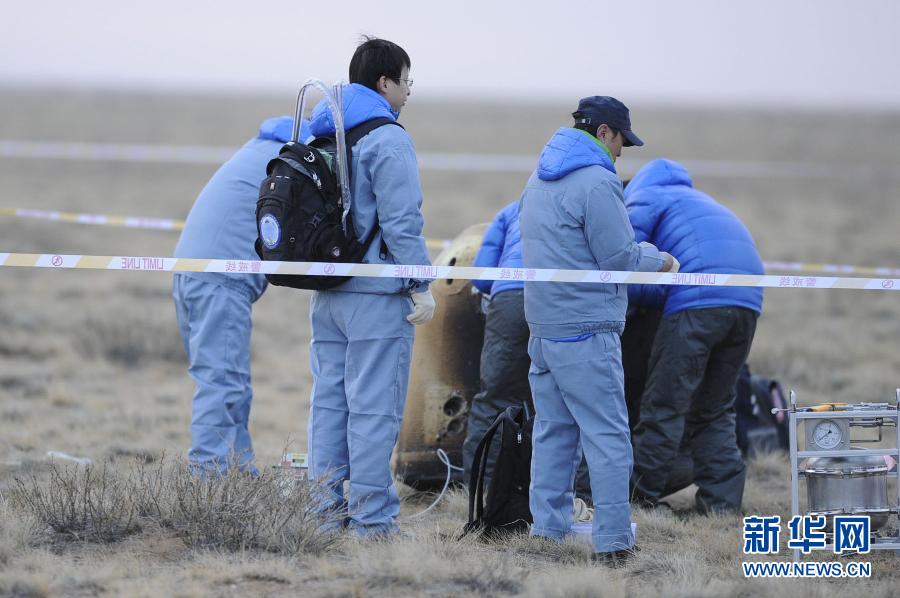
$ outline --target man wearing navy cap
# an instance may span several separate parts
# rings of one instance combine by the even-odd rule
[[[575,119],[575,128],[596,136],[611,154],[613,162],[620,156],[622,147],[643,146],[643,142],[631,129],[629,111],[625,105],[615,98],[608,96],[590,96],[580,100],[577,111],[572,115]]]
[[[573,522],[574,475],[580,458],[579,442],[588,463],[595,511],[592,538],[596,560],[616,567],[630,556],[634,544],[629,498],[632,457],[627,409],[625,403],[620,336],[624,328],[627,299],[626,285],[525,281],[525,314],[530,330],[528,352],[532,362],[529,379],[536,411],[534,427],[530,507],[533,518],[532,535],[560,541],[569,533]],[[620,101],[608,96],[583,97],[573,115],[575,126],[560,128],[543,149],[536,169],[522,194],[520,226],[523,261],[525,268],[677,272],[678,262],[649,243],[637,243],[625,209],[622,186],[614,164],[623,147],[644,144],[631,128],[628,110]]]

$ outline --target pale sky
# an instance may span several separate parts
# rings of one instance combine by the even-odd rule
[[[581,2],[557,0],[418,2],[365,1],[125,0],[30,0],[4,3],[0,25],[0,85],[20,85],[145,88],[181,91],[210,90],[258,92],[291,92],[307,77],[316,76],[331,81],[346,78],[349,59],[361,33],[375,34],[399,43],[411,54],[415,93],[423,97],[508,98],[516,102],[597,94],[615,95],[636,103],[683,102],[761,104],[824,107],[855,105],[900,109],[900,2],[893,0],[791,0],[713,1],[632,0]]]

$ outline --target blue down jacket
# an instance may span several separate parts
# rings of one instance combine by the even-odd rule
[[[657,159],[641,168],[625,189],[626,208],[638,241],[647,241],[676,257],[681,263],[681,273],[715,273],[764,274],[763,265],[750,232],[735,214],[707,195],[693,188],[690,176],[682,165],[672,160]],[[663,308],[665,316],[682,310],[734,305],[761,313],[764,292],[761,288],[743,287],[629,285],[629,301],[633,304]]]
[[[519,213],[520,201],[517,200],[507,205],[497,214],[489,227],[486,231],[479,251],[475,258],[473,266],[480,267],[522,268],[521,242],[519,220]],[[524,285],[523,281],[511,280],[499,280],[495,281],[473,280],[473,284],[483,293],[488,294],[492,297],[503,291],[522,289]]]

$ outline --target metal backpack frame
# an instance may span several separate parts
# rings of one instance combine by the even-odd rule
[[[312,87],[322,92],[335,125],[335,132],[336,146],[335,159],[337,163],[338,184],[341,191],[340,195],[339,204],[343,211],[342,224],[346,235],[346,217],[352,203],[348,166],[346,162],[347,152],[344,126],[343,103],[343,87],[341,83],[334,84],[331,88],[320,79],[310,78],[305,81],[299,89],[296,102],[291,142],[295,143],[302,142],[299,138],[302,117],[306,103],[306,93]]]

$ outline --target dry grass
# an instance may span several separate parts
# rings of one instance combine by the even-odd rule
[[[43,484],[34,473],[27,479],[15,478],[15,488],[11,494],[11,504],[33,517],[58,538],[79,541],[108,543],[118,541],[140,530],[135,502],[140,490],[127,480],[119,476],[109,465],[81,467],[71,466],[61,468],[51,463],[48,483]]]
[[[405,491],[401,537],[389,540],[361,540],[319,532],[320,518],[311,511],[311,490],[303,485],[288,495],[271,470],[255,480],[240,474],[205,481],[191,476],[184,462],[162,458],[151,464],[132,460],[127,466],[67,467],[50,466],[16,479],[14,488],[0,495],[0,595],[78,595],[107,593],[149,596],[247,594],[323,596],[506,596],[749,596],[777,594],[792,597],[824,597],[827,592],[857,588],[847,580],[782,583],[743,579],[740,567],[741,525],[739,516],[700,517],[680,512],[635,510],[640,552],[626,569],[611,570],[591,564],[589,546],[572,539],[558,545],[520,535],[489,543],[461,534],[468,500],[463,490],[452,490],[429,514],[414,518],[434,497]],[[780,482],[788,475],[785,457],[774,453],[750,462],[748,488],[769,490],[746,494],[747,512],[788,515]],[[874,554],[862,559],[874,562],[873,596],[891,595],[890,585],[900,581],[892,556]],[[676,508],[690,504],[688,491],[675,498]]]
[[[270,470],[264,471],[256,478],[240,473],[230,473],[223,477],[199,478],[190,474],[187,467],[178,467],[171,479],[171,485],[163,491],[161,503],[169,510],[160,521],[170,524],[187,545],[192,547],[219,548],[234,551],[254,549],[286,555],[320,554],[329,550],[337,540],[336,535],[321,529],[332,520],[314,509],[315,488],[302,484],[285,486],[279,472]],[[158,508],[152,505],[151,513]]]
[[[172,314],[133,314],[112,312],[99,316],[89,316],[77,327],[74,336],[75,349],[90,358],[101,357],[114,364],[130,368],[144,366],[154,361],[166,361],[174,363],[186,362],[177,327],[172,327]]]
[[[236,471],[223,476],[198,477],[192,474],[186,462],[179,460],[168,462],[164,457],[152,466],[140,461],[133,461],[129,467],[121,468],[105,463],[99,466],[59,466],[52,462],[46,475],[32,474],[26,478],[14,477],[15,486],[9,494],[9,504],[12,509],[36,522],[32,535],[36,545],[52,546],[62,550],[60,545],[73,542],[103,544],[117,543],[145,529],[180,539],[187,547],[239,551],[255,550],[293,556],[301,554],[323,554],[337,542],[337,536],[322,529],[331,520],[314,509],[314,487],[304,484],[287,485],[279,472],[270,470],[255,478]]]

